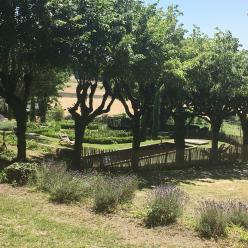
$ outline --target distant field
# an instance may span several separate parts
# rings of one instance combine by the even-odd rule
[[[63,109],[67,110],[67,109],[75,104],[76,100],[76,88],[77,84],[75,80],[71,79],[71,80],[67,87],[61,92],[60,91],[60,96],[59,101],[63,108]],[[115,115],[123,113],[125,113],[125,110],[120,101],[116,100],[113,104],[109,113],[107,114],[110,115]],[[102,97],[104,93],[104,90],[99,88],[96,91],[93,104],[95,109],[101,104]]]

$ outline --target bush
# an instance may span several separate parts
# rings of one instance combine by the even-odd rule
[[[30,179],[34,179],[36,176],[37,169],[37,165],[33,163],[14,163],[4,169],[3,172],[2,177],[2,181],[8,183],[12,183],[16,184],[20,186],[27,184]]]
[[[50,199],[55,202],[60,203],[67,203],[78,202],[82,200],[82,198],[89,196],[92,190],[92,180],[91,176],[81,176],[80,174],[66,171],[65,167],[61,166],[48,166],[42,167],[37,171],[37,178],[35,182],[34,182],[38,190],[50,192]]]
[[[97,184],[95,189],[94,198],[94,208],[96,212],[110,213],[111,212],[117,207],[118,203],[118,189],[117,191],[115,184],[110,180],[105,180],[100,180]]]
[[[84,141],[85,143],[100,144],[118,144],[127,143],[131,143],[133,138],[131,137],[133,136],[123,137],[117,137],[113,136],[105,137],[98,136],[98,137],[85,136]]]
[[[8,161],[11,162],[16,156],[16,155],[13,151],[9,150],[3,150],[1,151],[0,152],[0,160]],[[1,169],[1,165],[0,163],[0,167]]]
[[[167,225],[176,222],[177,218],[181,216],[183,212],[183,205],[186,199],[186,194],[180,189],[175,186],[169,185],[162,185],[153,190],[148,201],[148,208],[147,215],[145,220],[146,224],[150,227]]]
[[[118,189],[119,192],[118,197],[119,202],[122,203],[128,202],[132,200],[134,196],[134,194],[138,187],[138,180],[136,176],[119,176],[114,179],[114,183]]]
[[[50,194],[50,199],[54,202],[61,203],[65,203],[80,202],[84,194],[84,190],[82,186],[83,186],[81,178],[76,175],[74,175],[70,173],[65,173],[59,182],[58,180],[51,189]]]
[[[134,193],[138,186],[138,181],[136,177],[132,176],[127,176],[113,177],[107,176],[109,177],[103,177],[100,179],[96,185],[94,196],[94,208],[96,212],[100,212],[107,213],[112,212],[117,208],[118,204],[120,204],[132,200]]]
[[[228,223],[228,213],[227,209],[228,209],[227,205],[223,202],[216,202],[212,200],[207,200],[202,203],[200,208],[199,211],[199,215],[197,223],[197,230],[200,234],[202,236],[208,238],[214,237],[215,238],[226,235],[226,230]]]
[[[229,221],[234,224],[240,226],[244,227],[244,228],[248,229],[248,205],[242,202],[238,201],[239,202],[231,201],[228,205],[228,209]]]
[[[64,112],[63,108],[59,105],[53,108],[53,109],[49,111],[48,116],[49,119],[56,121],[62,121],[64,118]]]

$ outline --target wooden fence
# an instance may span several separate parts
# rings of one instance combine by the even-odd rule
[[[112,151],[99,154],[92,155],[86,156],[83,157],[83,162],[88,168],[91,167],[102,167],[111,166],[119,164],[131,163],[131,159],[133,154],[133,150],[131,148],[129,149],[125,149],[116,151]],[[163,143],[145,146],[139,148],[138,155],[139,158],[148,156],[152,156],[154,154],[159,154],[170,151],[175,150],[175,145],[172,143],[167,142]]]
[[[109,170],[114,169],[125,169],[131,168],[132,149],[118,151],[100,154],[93,156],[87,156],[83,158],[84,165],[91,167],[100,168]],[[154,152],[151,152],[147,150],[150,147],[146,147],[145,151],[140,150],[138,153],[139,161],[139,168],[144,169],[148,169],[160,168],[158,169],[168,168],[175,165],[176,161],[176,151],[168,150],[165,145],[160,145],[160,149],[154,150],[150,150]],[[185,163],[179,166],[187,166],[198,165],[204,163],[210,163],[211,148],[190,147],[185,149],[184,155]],[[229,161],[231,162],[244,159],[244,155],[248,154],[248,146],[233,145],[227,146],[222,145],[219,150],[218,158],[220,162],[225,162]]]
[[[82,151],[82,155],[83,157],[94,156],[102,154],[110,153],[115,151],[117,150],[109,149],[100,149],[88,147],[83,147]],[[57,156],[61,158],[71,158],[73,151],[73,150],[74,149],[65,147],[66,148],[58,148],[56,151]]]

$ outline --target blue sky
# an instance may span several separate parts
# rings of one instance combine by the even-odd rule
[[[179,10],[185,14],[180,18],[180,22],[182,22],[187,30],[191,31],[194,24],[200,27],[202,31],[210,36],[212,36],[216,27],[218,27],[222,30],[230,30],[234,36],[240,39],[240,43],[243,44],[244,48],[248,49],[248,0],[160,0],[160,6],[164,8],[171,4],[176,4],[179,6]],[[152,3],[156,2],[156,0],[144,0],[148,3]]]

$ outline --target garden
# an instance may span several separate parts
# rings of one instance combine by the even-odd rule
[[[247,247],[248,237],[248,225],[247,186],[248,166],[241,164],[215,167],[210,169],[202,167],[162,172],[142,173],[127,175],[106,174],[93,172],[89,172],[84,174],[66,171],[63,164],[57,164],[47,163],[40,165],[33,163],[26,164],[16,163],[5,169],[1,174],[2,185],[0,190],[1,234],[1,241],[2,247],[18,247],[22,246],[35,247],[49,246],[58,247],[81,247],[82,243],[86,247],[98,246],[111,247],[235,247]]]
[[[243,41],[235,36],[236,32],[224,31],[218,28],[206,33],[197,26],[188,27],[182,20],[183,14],[178,6],[174,4],[135,0],[42,0],[17,0],[13,1],[1,0],[0,9],[0,247],[6,248],[21,247],[33,248],[40,247],[96,247],[171,248],[219,247],[248,248],[248,52]],[[220,17],[229,3],[218,8],[218,25],[222,26]],[[196,2],[192,5],[188,4],[193,11],[192,18],[198,13]],[[241,6],[241,2],[236,4],[232,11]],[[209,5],[209,0],[200,3]],[[227,23],[233,19],[228,17]]]

